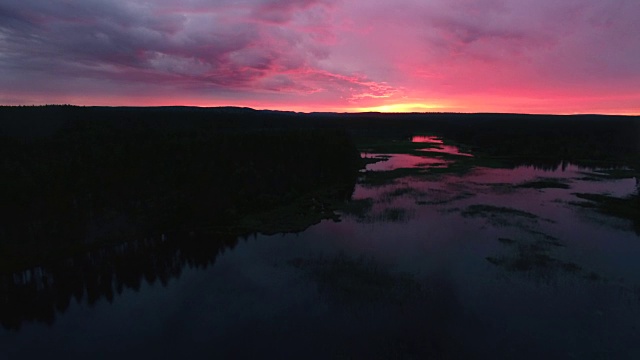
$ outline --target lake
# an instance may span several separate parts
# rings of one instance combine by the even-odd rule
[[[435,136],[416,136],[411,140],[425,145],[425,151],[406,153],[368,153],[363,156],[379,160],[362,170],[350,203],[340,211],[340,221],[325,220],[297,234],[251,235],[213,253],[207,262],[176,261],[157,264],[158,274],[149,274],[135,285],[123,281],[111,295],[91,296],[92,289],[75,289],[77,296],[67,306],[57,309],[50,324],[23,318],[18,329],[0,329],[0,346],[9,358],[40,358],[56,354],[69,358],[112,358],[116,357],[175,358],[509,358],[640,359],[640,238],[631,221],[599,213],[575,193],[602,194],[623,197],[636,192],[636,178],[607,176],[608,169],[583,167],[568,163],[551,166],[499,166],[474,161],[473,154]],[[12,277],[42,277],[47,284],[46,275],[36,268]],[[135,243],[120,251],[134,251]],[[109,287],[120,280],[108,278]],[[178,259],[185,254],[177,253],[169,256]],[[163,236],[153,241],[171,241]]]

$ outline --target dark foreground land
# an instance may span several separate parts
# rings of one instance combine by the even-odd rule
[[[91,306],[105,300],[112,304],[127,289],[138,291],[145,283],[166,285],[187,267],[208,268],[224,252],[252,234],[300,233],[325,219],[340,220],[342,215],[356,219],[356,223],[409,222],[412,212],[390,204],[399,199],[409,199],[413,205],[433,208],[449,202],[464,201],[477,195],[470,190],[458,191],[447,199],[435,199],[417,185],[416,178],[428,179],[434,185],[444,176],[472,176],[478,168],[507,172],[525,167],[550,171],[567,166],[607,169],[571,180],[593,182],[637,178],[640,170],[640,119],[636,117],[584,115],[560,116],[500,114],[304,114],[233,108],[119,108],[50,106],[42,107],[0,107],[0,322],[7,331],[18,332],[27,323],[51,324],[75,302]],[[387,302],[441,306],[439,298],[428,297],[411,276],[387,272],[381,265],[366,259],[353,259],[342,255],[335,258],[316,257],[288,260],[287,266],[305,272],[324,287],[337,288],[341,304],[382,298]],[[486,263],[514,272],[557,269],[586,278],[604,278],[554,254],[562,241],[533,227],[539,223],[556,223],[525,211],[502,205],[472,204],[463,209],[451,208],[441,212],[456,213],[465,221],[480,219],[497,228],[513,227],[536,239],[532,242],[501,235],[498,243],[513,249],[513,256],[486,256]],[[507,178],[490,186],[499,194],[523,191],[527,194],[565,191],[575,197],[569,202],[572,209],[591,210],[629,222],[640,234],[640,197],[637,190],[625,195],[572,191],[572,182],[563,178],[541,178],[510,184]],[[445,140],[463,154],[438,154],[437,160],[447,166],[402,166],[384,171],[363,171],[365,165],[390,158],[366,154],[393,154],[420,159],[431,146],[409,140],[419,134]],[[395,357],[435,356],[439,358],[455,358],[456,340],[427,330],[434,343],[390,350]],[[388,189],[375,197],[353,198],[355,189],[365,193],[374,189]],[[440,315],[428,312],[424,321],[441,323]],[[402,333],[420,331],[401,322],[398,327]],[[364,339],[354,339],[354,349],[366,348]],[[371,355],[366,351],[346,352],[352,357]],[[386,204],[378,215],[371,215],[378,204]]]

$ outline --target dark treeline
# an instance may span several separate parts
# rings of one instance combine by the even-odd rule
[[[0,107],[0,134],[34,137],[52,135],[72,119],[80,120],[89,118],[96,122],[109,122],[113,127],[128,128],[135,126],[146,131],[150,127],[159,127],[165,129],[208,129],[225,132],[241,131],[245,129],[273,130],[278,129],[345,129],[358,139],[377,138],[393,138],[415,135],[419,132],[437,134],[473,147],[477,150],[491,155],[528,158],[543,158],[570,161],[583,160],[626,161],[636,158],[640,152],[640,118],[636,116],[584,115],[561,116],[555,115],[430,113],[424,114],[396,114],[362,113],[357,114],[315,113],[308,114],[272,111],[258,111],[246,108],[201,108],[179,107],[141,108],[115,108],[59,106],[37,107]]]
[[[150,232],[170,232],[204,226],[226,226],[249,214],[270,209],[310,192],[338,185],[354,186],[360,156],[349,136],[343,131],[332,129],[319,130],[286,128],[272,129],[257,126],[244,128],[222,129],[212,126],[210,121],[189,121],[188,111],[166,118],[153,111],[130,110],[123,113],[113,109],[53,107],[53,119],[59,123],[47,134],[39,133],[33,137],[25,128],[4,136],[0,144],[2,159],[0,166],[2,225],[0,231],[4,245],[14,252],[31,243],[45,255],[65,247],[124,237],[137,238]],[[47,119],[45,108],[25,108],[26,116],[21,116],[17,108],[8,108],[8,116],[3,116],[3,129],[8,129],[16,122],[36,126]],[[126,114],[138,114],[140,118],[130,117]],[[10,249],[15,243],[19,249]]]
[[[354,188],[361,158],[351,138],[344,130],[265,126],[258,124],[247,126],[219,126],[216,116],[198,117],[198,109],[117,109],[56,107],[0,108],[0,309],[0,323],[9,328],[18,328],[23,320],[52,321],[56,311],[64,311],[73,297],[92,303],[101,298],[110,299],[124,288],[138,289],[142,280],[164,282],[179,274],[185,265],[205,265],[214,261],[218,253],[235,242],[238,236],[260,230],[260,222],[248,227],[242,219],[287,206],[284,217],[300,212],[311,213],[292,229],[282,228],[277,231],[300,230],[327,215],[323,204],[348,200]],[[297,201],[308,206],[303,209],[289,206]],[[230,120],[222,116],[222,123]]]

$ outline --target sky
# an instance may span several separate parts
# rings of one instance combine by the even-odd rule
[[[640,0],[185,0],[1,0],[0,5],[0,105],[59,104],[126,106],[188,105],[197,106],[246,106],[251,108],[298,111],[477,112],[640,114]]]

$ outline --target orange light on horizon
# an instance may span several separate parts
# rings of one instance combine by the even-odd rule
[[[394,113],[426,112],[443,111],[447,111],[451,107],[440,104],[411,103],[410,103],[401,103],[397,104],[391,104],[367,107],[351,108],[346,111],[353,112],[371,112]]]
[[[90,94],[76,95],[59,94],[46,99],[21,93],[23,101],[3,103],[0,101],[0,105],[27,105],[68,104],[80,106],[133,106],[150,107],[157,106],[236,107],[247,107],[259,110],[291,111],[304,113],[323,112],[348,113],[374,112],[385,113],[417,113],[440,112],[465,113],[515,113],[564,115],[585,114],[640,116],[640,108],[631,102],[626,103],[621,106],[607,104],[606,99],[574,97],[558,98],[534,98],[490,96],[480,97],[437,98],[429,97],[413,97],[402,102],[393,103],[390,98],[385,101],[356,104],[316,101],[312,102],[294,101],[289,102],[245,99],[240,100],[222,99],[212,100],[201,97],[183,97],[150,95],[124,96],[120,95],[96,96]],[[8,94],[0,93],[0,100],[4,97],[9,98]]]

